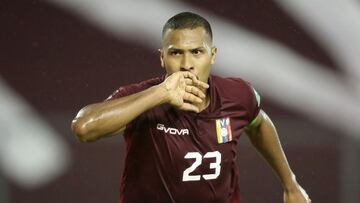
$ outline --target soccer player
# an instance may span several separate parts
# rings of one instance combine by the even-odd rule
[[[252,143],[274,170],[278,176],[284,189],[284,203],[307,203],[311,202],[307,194],[298,183],[290,168],[280,144],[276,130],[270,119],[260,107],[260,97],[249,83],[239,78],[224,78],[210,74],[211,67],[215,61],[217,50],[212,43],[212,33],[210,25],[206,19],[194,13],[184,12],[171,17],[163,27],[160,55],[161,66],[165,69],[166,75],[118,88],[106,101],[89,105],[81,109],[72,123],[72,129],[80,141],[85,142],[92,141],[122,132],[126,143],[126,161],[121,186],[120,203],[187,203],[191,202],[204,203],[240,203],[239,190],[239,174],[236,159],[238,138],[245,131]]]

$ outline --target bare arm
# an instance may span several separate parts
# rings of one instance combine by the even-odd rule
[[[192,103],[200,103],[205,96],[198,87],[208,88],[208,85],[198,80],[194,75],[189,72],[179,72],[171,75],[162,83],[138,93],[117,99],[89,105],[81,109],[72,122],[72,129],[77,138],[83,142],[93,141],[98,139],[116,134],[124,130],[126,125],[142,113],[158,105],[165,103],[169,103],[183,110],[194,111],[198,111],[198,108]]]
[[[72,122],[72,128],[74,133],[82,142],[93,141],[103,137],[113,135],[122,132],[127,124],[143,112],[157,105],[164,103],[167,100],[165,92],[161,87],[155,86],[144,91],[131,95],[117,99],[89,105],[80,110],[79,112]]]
[[[298,183],[294,174],[291,170],[285,155],[282,148],[275,128],[272,122],[265,112],[261,110],[255,121],[251,126],[246,129],[246,132],[252,144],[265,159],[274,171],[278,176],[281,182],[284,189],[284,203],[307,203],[311,202],[308,196]]]

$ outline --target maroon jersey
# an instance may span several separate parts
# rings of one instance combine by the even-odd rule
[[[257,115],[260,108],[257,99],[258,95],[248,83],[240,79],[232,78],[223,78],[211,75],[209,81],[210,104],[206,109],[199,113],[178,110],[169,104],[160,105],[145,112],[128,124],[124,133],[126,145],[126,155],[125,166],[121,184],[120,203],[166,203],[170,202],[177,203],[187,203],[191,202],[206,203],[240,203],[239,196],[238,168],[236,160],[237,152],[237,142],[244,129]],[[153,79],[119,88],[109,99],[114,99],[138,92],[162,82],[165,77],[159,77]]]

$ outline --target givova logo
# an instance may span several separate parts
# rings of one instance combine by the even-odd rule
[[[180,129],[180,130],[175,128],[167,127],[163,126],[165,125],[163,124],[158,123],[157,126],[157,130],[164,131],[166,133],[168,133],[174,135],[189,135],[189,130],[187,129]]]

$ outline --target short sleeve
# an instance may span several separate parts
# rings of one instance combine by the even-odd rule
[[[166,77],[156,77],[158,78],[153,78],[145,81],[139,82],[141,83],[136,83],[123,86],[120,87],[111,94],[106,100],[106,101],[115,99],[131,95],[142,91],[155,85],[157,85],[161,83],[164,79]],[[137,122],[143,115],[140,115],[132,121],[126,125],[126,131],[128,131],[131,129],[132,129],[133,124]]]
[[[164,77],[156,77],[158,78],[153,78],[145,81],[139,82],[141,83],[136,83],[123,86],[120,87],[111,94],[106,100],[110,100],[127,96],[140,92],[150,87],[161,83],[164,79]]]

